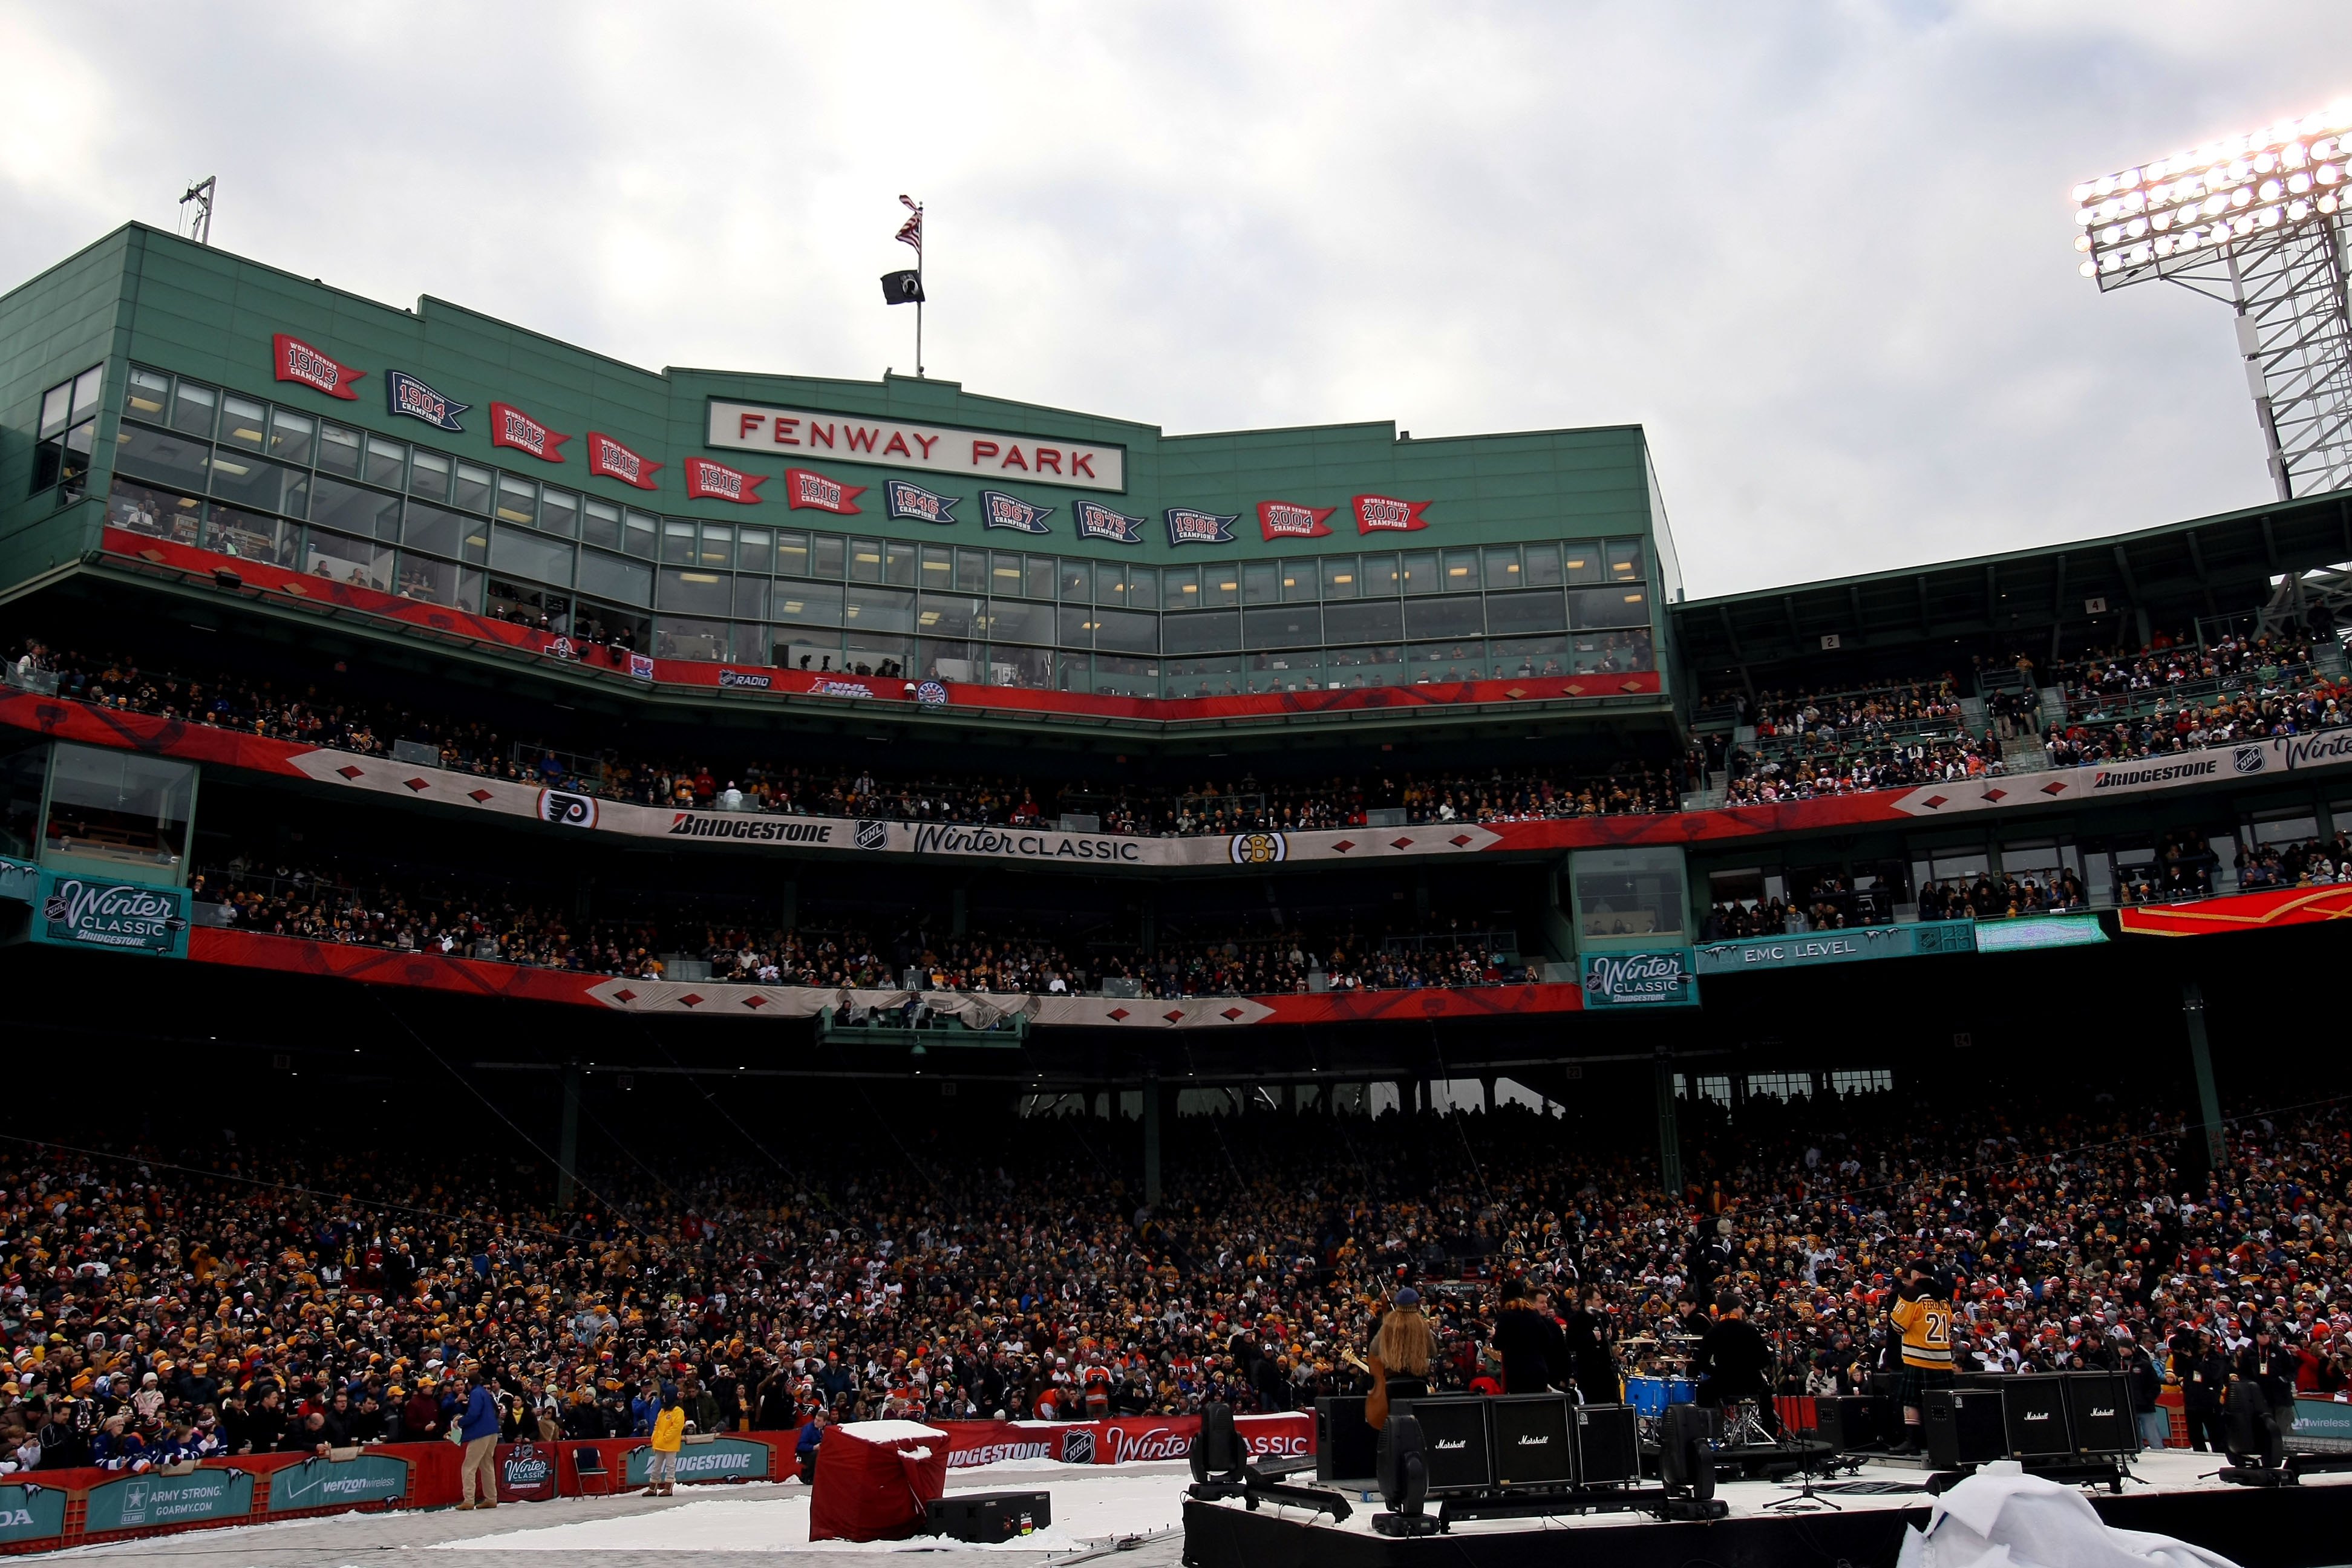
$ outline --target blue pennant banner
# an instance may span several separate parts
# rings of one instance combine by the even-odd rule
[[[991,529],[1009,529],[1034,534],[1044,534],[1050,531],[1045,521],[1055,509],[1034,504],[1004,492],[983,489],[979,492],[985,527]]]
[[[1190,509],[1170,508],[1164,511],[1171,546],[1191,543],[1215,544],[1234,542],[1232,527],[1239,514],[1221,515]]]
[[[387,370],[385,383],[390,414],[415,417],[449,432],[462,433],[464,428],[456,416],[467,411],[472,405],[447,399],[417,378],[398,370]]]
[[[1082,500],[1074,503],[1074,517],[1077,536],[1126,544],[1141,543],[1140,529],[1145,521],[1142,517],[1121,514],[1097,502]]]
[[[885,486],[887,515],[892,519],[918,521],[942,525],[954,523],[951,509],[962,499],[935,493],[908,481],[893,480]]]

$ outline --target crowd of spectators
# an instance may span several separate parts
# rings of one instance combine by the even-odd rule
[[[2089,908],[2086,891],[2080,877],[2070,868],[2063,868],[2042,876],[1983,872],[1972,879],[1931,880],[1920,887],[1917,902],[1920,920],[1996,920],[2040,913],[2076,911]]]
[[[2256,844],[2246,850],[2238,860],[2239,887],[2242,889],[2315,887],[2352,881],[2352,836],[2339,828],[2332,837],[2284,844]]]
[[[949,1134],[894,1159],[837,1159],[814,1137],[758,1163],[655,1152],[589,1173],[582,1212],[553,1212],[545,1166],[519,1149],[216,1136],[193,1145],[0,1146],[0,1468],[142,1467],[179,1458],[436,1436],[477,1370],[499,1394],[510,1436],[641,1434],[673,1394],[698,1430],[788,1429],[813,1415],[1046,1416],[1290,1407],[1361,1385],[1339,1352],[1362,1347],[1396,1288],[1419,1288],[1440,1335],[1439,1386],[1477,1386],[1498,1370],[1491,1327],[1501,1279],[1592,1288],[1625,1371],[1659,1370],[1676,1336],[1736,1291],[1773,1348],[1784,1392],[1863,1388],[1895,1360],[1885,1321],[1896,1273],[1916,1260],[1951,1295],[1962,1367],[2023,1370],[2129,1365],[2191,1388],[2214,1354],[2232,1363],[2263,1330],[2290,1346],[2291,1393],[2346,1388],[2352,1321],[2352,1142],[2341,1101],[2237,1119],[2218,1170],[2183,1170],[2178,1122],[2109,1104],[2047,1118],[1960,1103],[1936,1083],[1929,1114],[1894,1093],[1686,1104],[1687,1187],[1660,1191],[1648,1160],[1520,1107],[1457,1115],[1263,1110],[1256,1136],[1188,1119],[1171,1130],[1168,1204],[1143,1211],[1104,1153],[1124,1133]]]

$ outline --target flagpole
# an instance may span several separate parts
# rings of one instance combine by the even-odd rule
[[[918,280],[917,316],[917,374],[919,379],[924,376],[922,348],[923,299],[922,279],[924,257],[923,247],[919,244],[917,276]],[[919,205],[917,208],[917,218],[919,226],[923,210]],[[926,238],[922,236],[919,226],[919,238]]]

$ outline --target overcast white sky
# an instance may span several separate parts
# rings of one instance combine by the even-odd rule
[[[2261,502],[2270,491],[2226,308],[2159,286],[2100,296],[2075,270],[2067,190],[2076,181],[2352,94],[2352,5],[1996,3],[1862,5],[838,5],[0,4],[0,288],[12,285],[131,217],[169,226],[190,176],[220,176],[216,245],[396,304],[431,293],[647,366],[703,365],[865,378],[911,366],[911,311],[884,307],[875,279],[909,256],[891,241],[903,190],[929,205],[928,368],[974,391],[1133,418],[1181,432],[1390,417],[1421,436],[1639,421],[1647,428],[1694,596],[2131,529]]]

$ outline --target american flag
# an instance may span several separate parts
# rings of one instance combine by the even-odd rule
[[[910,197],[902,194],[899,199],[911,214],[897,233],[896,237],[899,242],[909,245],[920,256],[922,249],[922,234],[923,208]]]

